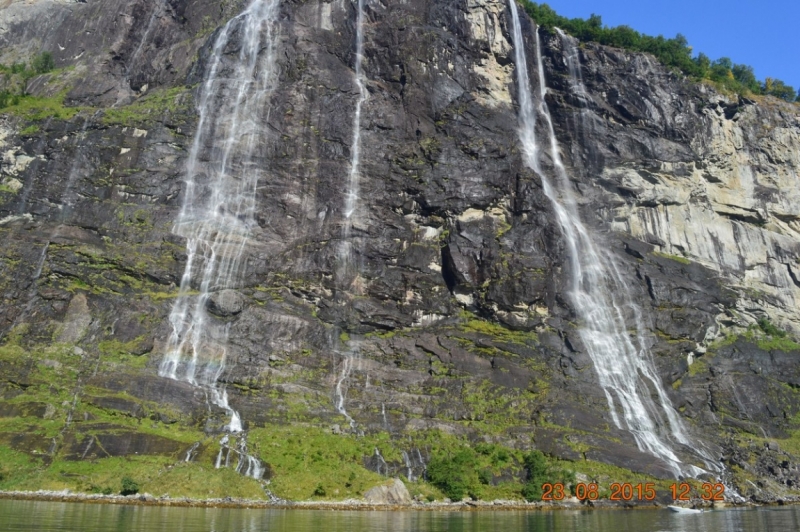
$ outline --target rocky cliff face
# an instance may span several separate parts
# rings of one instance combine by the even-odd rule
[[[638,450],[631,435],[614,427],[592,363],[576,332],[580,325],[569,299],[565,244],[538,176],[524,165],[517,137],[517,89],[508,4],[500,0],[367,0],[363,70],[368,96],[362,107],[359,215],[349,233],[357,269],[339,267],[354,112],[359,93],[353,73],[356,8],[350,1],[284,1],[280,4],[277,78],[267,125],[252,164],[267,174],[256,190],[257,211],[238,286],[210,298],[209,313],[229,328],[228,365],[220,380],[250,431],[291,422],[323,427],[348,425],[334,405],[338,397],[360,433],[389,433],[406,462],[364,457],[368,468],[420,476],[432,448],[421,435],[436,431],[520,449],[537,448],[578,465],[599,462],[660,476],[666,473],[654,458]],[[0,415],[28,421],[28,429],[2,428],[0,442],[22,451],[37,450],[51,461],[143,453],[183,456],[195,439],[204,443],[195,459],[212,463],[224,415],[189,384],[156,376],[171,329],[168,318],[187,259],[185,241],[171,231],[183,200],[185,163],[197,125],[197,85],[205,78],[217,28],[244,8],[242,2],[159,0],[40,1],[6,2],[0,12],[0,62],[9,64],[44,49],[54,53],[57,70],[29,80],[30,97],[0,118],[2,265],[0,269],[0,328],[5,344],[0,364]],[[664,386],[701,447],[721,458],[744,494],[768,499],[798,482],[793,434],[800,426],[800,352],[770,324],[798,334],[800,283],[800,112],[795,104],[722,95],[670,72],[648,56],[587,44],[541,30],[548,105],[584,222],[615,259],[648,324],[650,349]],[[173,438],[119,418],[185,427],[188,435]],[[584,90],[578,89],[567,58],[577,51]],[[530,55],[535,45],[533,24],[522,20]],[[677,449],[686,462],[698,461],[693,449]],[[41,418],[59,427],[39,431]]]

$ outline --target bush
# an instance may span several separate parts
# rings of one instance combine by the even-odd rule
[[[0,91],[0,109],[10,106],[13,106],[18,104],[20,100],[20,95],[14,94],[6,90],[2,90],[4,91]]]
[[[762,91],[766,94],[768,94],[790,102],[795,99],[795,89],[784,82],[778,79],[771,78],[767,77],[762,86]]]
[[[324,487],[321,483],[318,483],[313,493],[314,496],[324,497],[327,493]]]
[[[121,488],[120,494],[124,496],[133,495],[137,494],[139,491],[139,485],[131,478],[126,476],[121,479]]]
[[[766,334],[775,337],[781,338],[785,337],[787,333],[779,328],[772,324],[770,320],[766,318],[760,318],[757,323],[759,328]]]
[[[55,68],[55,64],[53,56],[50,52],[42,52],[33,58],[31,65],[33,71],[37,74],[43,74],[51,71]]]
[[[539,500],[542,495],[542,484],[549,481],[550,473],[550,468],[545,457],[541,451],[535,450],[526,454],[523,461],[527,474],[527,480],[523,486],[522,493],[523,497],[529,501]]]
[[[463,449],[447,456],[433,456],[427,467],[427,473],[429,481],[439,488],[449,498],[454,501],[462,500],[466,494],[472,494],[478,482],[478,476],[475,470],[476,458],[473,452],[469,449]]]
[[[566,488],[575,483],[575,475],[573,471],[555,468],[551,466],[541,451],[535,450],[525,454],[523,461],[528,477],[521,491],[524,498],[529,501],[540,500],[542,495],[542,485],[545,483],[562,483]]]

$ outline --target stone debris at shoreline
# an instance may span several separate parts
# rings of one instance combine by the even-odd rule
[[[604,500],[594,501],[590,504],[582,504],[577,499],[563,501],[559,503],[510,500],[443,502],[439,501],[429,502],[414,501],[405,504],[389,503],[376,503],[361,499],[348,499],[340,501],[306,501],[262,500],[231,498],[195,499],[187,497],[154,496],[148,493],[124,496],[120,495],[89,494],[69,491],[37,490],[39,491],[0,491],[0,499],[101,504],[118,504],[148,506],[163,506],[213,508],[270,509],[274,508],[343,511],[397,511],[408,510],[431,511],[530,510],[589,509],[656,508],[664,507],[659,504],[636,505],[622,504]],[[774,504],[781,505],[800,504],[800,497],[788,497],[777,500]],[[741,504],[731,504],[728,506],[766,506],[748,502]]]

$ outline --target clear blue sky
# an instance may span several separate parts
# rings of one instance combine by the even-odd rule
[[[605,0],[533,0],[539,3],[548,3],[560,16],[587,18],[593,13],[600,15],[605,26],[627,25],[640,32],[655,36],[673,37],[678,33],[684,34],[696,54],[702,51],[713,60],[727,56],[734,62],[752,66],[759,81],[769,77],[780,79],[797,90],[800,86],[800,0]]]

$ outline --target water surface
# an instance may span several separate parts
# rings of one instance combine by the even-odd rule
[[[0,500],[0,529],[7,532],[38,531],[127,532],[131,531],[208,532],[253,532],[270,531],[293,532],[396,532],[403,531],[426,532],[564,531],[609,532],[631,531],[644,532],[692,532],[785,531],[800,530],[800,507],[790,507],[763,509],[728,509],[692,515],[678,515],[665,510],[521,511],[443,512],[409,511],[344,511],[213,509],[132,506]]]

